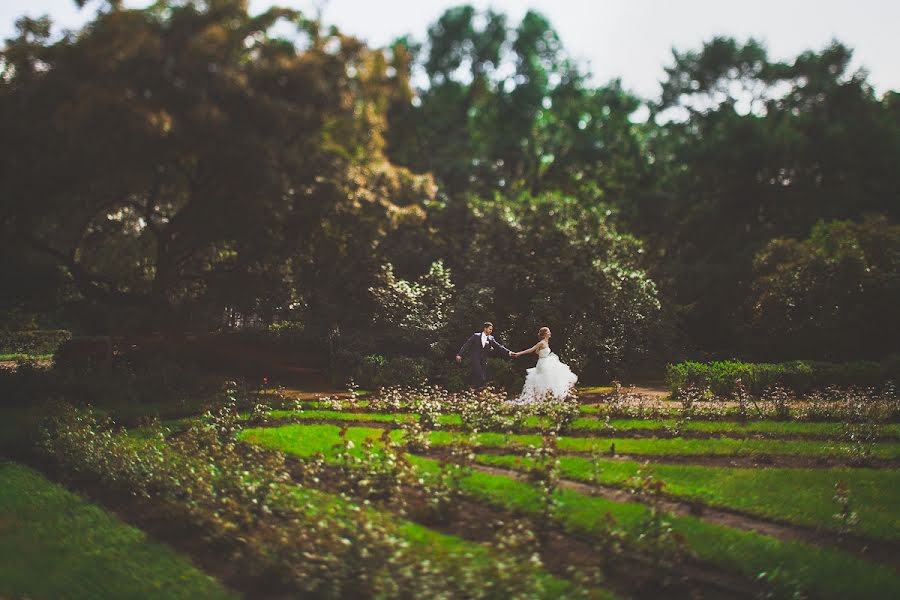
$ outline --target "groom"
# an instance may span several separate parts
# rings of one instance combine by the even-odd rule
[[[484,322],[482,332],[477,332],[470,336],[460,349],[455,358],[459,364],[462,360],[463,353],[470,352],[472,385],[476,388],[483,388],[487,383],[487,355],[490,349],[498,349],[512,358],[513,352],[498,343],[492,336],[493,326],[491,322]]]

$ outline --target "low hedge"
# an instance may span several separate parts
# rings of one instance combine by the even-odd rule
[[[424,383],[437,384],[453,392],[461,391],[470,385],[470,366],[468,358],[460,365],[451,358],[434,358],[402,356],[387,357],[376,354],[361,356],[346,356],[337,367],[332,369],[332,378],[337,385],[345,384],[350,377],[362,389],[376,389],[380,387],[401,386],[414,386]],[[495,387],[512,392],[521,391],[525,375],[521,366],[506,358],[489,358],[488,363],[489,383]]]
[[[680,389],[686,386],[709,387],[718,396],[732,396],[735,390],[736,382],[739,378],[747,390],[754,395],[759,395],[776,384],[783,385],[798,394],[803,394],[830,386],[880,386],[897,379],[900,374],[900,354],[894,354],[879,362],[867,361],[856,361],[844,363],[834,363],[818,361],[793,361],[781,363],[750,363],[737,361],[687,362],[667,365],[666,380],[673,394],[677,395]]]
[[[18,354],[41,355],[54,354],[60,345],[72,338],[71,332],[67,330],[0,330],[0,354]]]

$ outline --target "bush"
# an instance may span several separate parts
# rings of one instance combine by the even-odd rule
[[[428,380],[428,361],[424,359],[402,356],[398,356],[387,360],[380,369],[375,380],[376,387],[403,386],[411,387],[420,385]]]
[[[335,357],[332,367],[331,377],[333,382],[338,385],[346,384],[350,379],[364,389],[374,389],[382,387],[414,387],[427,382],[430,378],[433,365],[425,358],[398,356],[387,358],[379,354],[362,355],[348,351],[340,351]]]
[[[776,385],[784,386],[801,395],[830,386],[846,387],[851,386],[880,386],[896,377],[900,370],[900,355],[892,355],[880,362],[860,361],[841,363],[832,363],[817,361],[795,361],[780,363],[750,363],[735,361],[716,361],[707,363],[685,362],[667,365],[666,381],[673,393],[677,395],[682,388],[689,386],[701,388],[710,388],[717,396],[732,396],[736,390],[736,382],[739,378],[749,394],[760,396],[766,390]]]
[[[521,392],[524,381],[524,374],[520,365],[507,358],[488,358],[488,368],[487,368],[489,383],[495,387],[511,393],[517,393]]]
[[[900,350],[896,336],[883,334],[900,328],[900,313],[897,309],[897,300],[900,289],[900,226],[884,216],[871,215],[860,221],[818,221],[806,239],[773,239],[755,256],[753,288],[748,303],[752,313],[750,338],[756,351],[766,351],[779,357],[800,355],[823,360],[846,360],[858,357],[876,357]]]
[[[133,402],[157,402],[206,393],[220,388],[220,377],[201,370],[191,363],[178,360],[173,348],[166,346],[156,346],[139,349],[134,348],[109,355],[108,338],[79,338],[68,341],[61,346],[55,358],[52,371],[53,381],[60,395],[79,403],[88,403],[100,401]]]
[[[351,379],[363,389],[375,389],[381,387],[414,387],[424,383],[435,383],[452,392],[465,390],[470,384],[470,375],[468,359],[464,360],[463,365],[458,365],[451,359],[402,356],[387,357],[377,354],[362,355],[348,351],[342,351],[336,354],[332,367],[332,379],[335,384],[342,385]],[[498,389],[502,389],[515,393],[521,390],[524,379],[522,366],[508,359],[490,358],[488,362],[489,383]]]
[[[72,338],[71,332],[67,330],[26,330],[22,331],[0,330],[0,354],[22,354],[39,355],[54,354],[61,345]]]
[[[16,369],[0,369],[0,407],[29,404],[45,398],[53,391],[52,380],[48,375],[49,369],[40,367],[35,361],[26,359],[17,361]]]
[[[364,389],[372,389],[377,387],[377,382],[387,362],[384,356],[378,355],[369,355],[363,357],[359,362],[354,369],[354,378],[355,383]]]

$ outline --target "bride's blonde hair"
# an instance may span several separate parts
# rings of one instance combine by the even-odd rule
[[[544,326],[539,329],[538,335],[539,339],[544,339],[547,333],[549,333],[550,329],[548,327]]]

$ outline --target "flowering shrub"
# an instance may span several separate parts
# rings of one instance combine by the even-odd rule
[[[467,390],[451,397],[451,406],[460,413],[463,428],[468,431],[513,431],[521,428],[527,415],[524,411],[506,401],[505,394],[496,391],[492,388],[487,388],[480,390]]]
[[[878,434],[877,426],[871,423],[849,423],[842,424],[841,430],[841,437],[844,444],[844,448],[849,456],[849,460],[852,464],[863,465],[869,464],[872,458],[877,440]]]
[[[838,522],[840,535],[846,535],[852,533],[859,523],[859,516],[852,506],[852,499],[848,485],[843,481],[839,481],[835,486],[835,494],[833,498],[838,507],[838,512],[833,515],[834,519]]]
[[[540,447],[529,445],[526,449],[524,455],[529,462],[528,480],[534,485],[539,494],[540,500],[540,514],[544,523],[549,523],[553,521],[557,507],[556,493],[559,488],[561,469],[557,436],[553,433],[547,433],[542,438],[542,443]]]
[[[449,598],[462,597],[479,599],[532,598],[541,594],[542,586],[534,570],[539,565],[531,531],[521,527],[502,531],[494,544],[497,560],[477,563],[466,556],[444,556],[440,562],[428,560],[400,534],[393,520],[352,501],[350,495],[336,497],[293,485],[282,453],[248,447],[234,441],[240,420],[231,398],[221,408],[208,412],[185,431],[172,435],[157,423],[149,425],[140,438],[126,435],[88,409],[61,408],[43,427],[41,448],[61,464],[77,472],[94,476],[114,487],[163,502],[177,519],[186,519],[204,529],[211,538],[226,543],[248,572],[275,578],[306,595],[324,598]],[[364,489],[375,495],[394,484],[387,481],[402,470],[403,455],[384,438],[387,451],[363,448],[368,474],[384,474],[382,482],[371,476],[368,483],[358,480],[354,494]],[[302,463],[298,477],[304,482],[319,482],[325,468],[322,460],[314,458]],[[449,470],[447,487],[451,499],[461,477]]]
[[[403,445],[394,442],[390,435],[390,430],[384,430],[379,440],[366,439],[361,448],[357,452],[352,441],[346,438],[347,427],[340,430],[341,441],[337,446],[336,460],[339,471],[336,481],[342,491],[356,498],[371,501],[393,501],[398,508],[403,509],[406,498],[402,491],[403,486],[417,480],[414,469],[408,459]]]
[[[432,518],[440,522],[446,522],[455,516],[460,505],[460,501],[464,495],[462,483],[472,472],[475,459],[474,447],[471,440],[460,440],[450,445],[447,450],[447,456],[441,459],[440,468],[435,481],[430,485],[426,484],[427,488],[425,493]]]
[[[60,346],[73,338],[69,330],[10,330],[0,327],[0,354],[18,354],[43,355],[55,353]]]
[[[397,412],[405,408],[409,400],[410,390],[399,387],[389,387],[380,389],[378,394],[371,398],[369,405],[370,409],[376,412]]]
[[[679,562],[684,556],[687,550],[686,541],[682,535],[674,530],[661,507],[661,501],[665,483],[657,478],[651,470],[643,467],[633,476],[627,482],[630,492],[642,503],[646,504],[649,508],[649,515],[636,539],[637,546],[647,552],[659,564],[671,564]]]
[[[830,387],[798,397],[789,389],[782,386],[774,386],[759,397],[750,396],[742,385],[736,385],[734,397],[715,396],[710,390],[689,386],[683,387],[679,398],[680,404],[675,415],[672,408],[661,401],[635,393],[615,382],[615,389],[603,399],[603,417],[619,418],[664,419],[676,416],[698,420],[745,419],[791,419],[805,421],[841,421],[853,423],[895,422],[900,419],[900,399],[893,383],[889,382],[879,388],[844,388]],[[738,404],[732,408],[727,401]]]
[[[573,389],[567,396],[562,398],[550,395],[533,404],[524,406],[521,410],[532,415],[546,417],[546,430],[555,434],[565,431],[580,414],[580,404],[576,393]]]
[[[407,403],[407,409],[411,412],[419,415],[419,423],[423,429],[435,429],[439,427],[440,416],[444,413],[451,404],[450,396],[446,391],[439,387],[435,386],[412,391],[409,395],[409,399]]]

